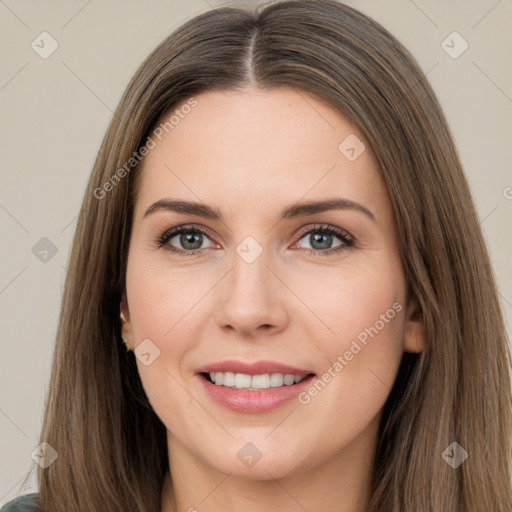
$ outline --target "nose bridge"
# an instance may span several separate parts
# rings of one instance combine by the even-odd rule
[[[217,321],[221,327],[229,326],[240,332],[248,333],[262,325],[282,328],[285,322],[286,316],[282,295],[277,288],[274,275],[269,269],[272,265],[271,251],[258,242],[254,237],[248,236],[240,242],[233,253],[232,266],[231,270],[226,278],[226,282],[222,290],[222,296],[219,302]]]
[[[248,236],[236,247],[232,262],[232,271],[229,280],[229,295],[243,302],[251,296],[252,301],[259,301],[260,305],[268,301],[272,286],[269,282],[269,274],[271,274],[267,267],[271,264],[269,257],[269,250],[261,245],[253,236]]]

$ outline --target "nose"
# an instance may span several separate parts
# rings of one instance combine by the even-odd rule
[[[247,338],[274,334],[285,329],[288,322],[288,315],[285,303],[285,294],[289,293],[281,282],[276,276],[275,270],[270,268],[270,262],[265,251],[255,260],[250,263],[246,261],[236,253],[234,255],[232,268],[219,288],[219,299],[216,315],[216,324],[226,331],[231,331]]]

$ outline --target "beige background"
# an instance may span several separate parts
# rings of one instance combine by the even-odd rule
[[[34,477],[30,488],[19,490],[20,482],[31,468],[31,453],[37,446],[69,250],[86,181],[105,130],[121,94],[140,62],[171,30],[194,15],[221,4],[212,0],[168,1],[66,1],[56,2],[0,0],[0,110],[1,177],[0,214],[2,244],[0,272],[0,312],[2,320],[2,349],[0,359],[0,506],[19,494],[38,489]],[[348,2],[379,21],[411,50],[430,80],[444,108],[468,175],[499,281],[503,307],[509,323],[512,316],[512,285],[510,221],[512,217],[512,75],[510,63],[512,48],[512,2],[508,0],[493,1],[359,0]],[[60,46],[48,59],[42,59],[30,46],[43,30],[49,32]],[[461,56],[454,60],[442,49],[441,42],[455,30],[470,44]],[[43,237],[50,238],[58,252],[44,264],[32,253],[32,247]]]

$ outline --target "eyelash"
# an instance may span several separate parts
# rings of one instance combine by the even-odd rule
[[[334,248],[324,250],[310,249],[303,249],[311,254],[329,255],[340,252],[345,249],[353,247],[355,243],[355,239],[346,231],[336,227],[324,224],[318,224],[300,233],[297,239],[297,243],[306,235],[317,232],[336,235],[340,239],[342,243],[338,246]],[[208,232],[198,226],[188,225],[184,225],[173,228],[165,232],[157,238],[155,245],[158,248],[162,248],[173,253],[184,254],[191,256],[200,253],[206,249],[198,249],[190,251],[176,248],[170,245],[163,247],[169,240],[178,234],[185,233],[199,233],[210,238],[212,238]]]

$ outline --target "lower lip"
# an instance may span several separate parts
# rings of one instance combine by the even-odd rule
[[[284,385],[280,387],[265,389],[257,391],[253,391],[241,389],[235,389],[228,387],[214,384],[209,381],[202,375],[198,375],[203,384],[208,395],[218,403],[229,409],[237,412],[250,413],[261,413],[275,409],[296,397],[302,391],[310,386],[315,376],[311,375],[295,385]]]

